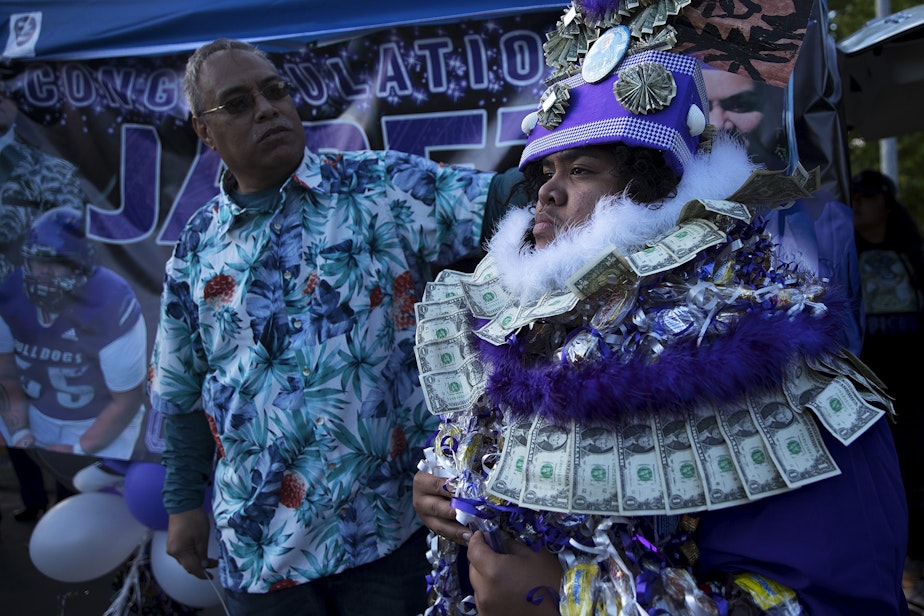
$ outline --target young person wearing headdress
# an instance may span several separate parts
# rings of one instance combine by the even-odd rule
[[[780,175],[756,174],[743,145],[727,137],[714,138],[698,61],[666,50],[659,33],[642,36],[633,12],[571,6],[546,45],[547,56],[563,56],[537,110],[523,121],[528,140],[519,165],[533,186],[533,205],[506,213],[473,275],[446,271],[428,286],[418,307],[417,360],[428,406],[442,421],[413,484],[415,508],[431,532],[430,614],[907,614],[900,585],[905,547],[907,514],[888,417],[892,409],[880,380],[842,346],[849,306],[842,293],[785,261],[758,221],[800,182]],[[551,448],[544,435],[555,429],[568,436]],[[585,448],[588,433],[614,447]]]

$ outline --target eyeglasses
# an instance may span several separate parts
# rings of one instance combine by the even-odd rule
[[[198,114],[199,117],[212,113],[220,111],[224,111],[230,115],[240,115],[250,111],[256,106],[256,95],[259,94],[269,101],[279,101],[290,95],[291,91],[291,86],[285,81],[277,81],[255,92],[249,92],[235,96],[229,99],[222,104],[210,109],[203,111]]]
[[[713,104],[718,104],[724,111],[734,113],[748,113],[760,110],[762,105],[761,95],[754,90],[747,90],[716,101]]]

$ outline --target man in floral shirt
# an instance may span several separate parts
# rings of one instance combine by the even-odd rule
[[[304,132],[288,87],[266,56],[248,44],[222,39],[199,48],[188,61],[185,86],[194,129],[205,144],[217,151],[225,165],[219,194],[191,217],[167,265],[159,326],[153,356],[151,402],[165,417],[165,505],[170,513],[167,552],[200,579],[217,564],[230,614],[417,614],[427,607],[424,532],[411,504],[412,478],[423,448],[438,422],[425,408],[413,352],[416,303],[433,264],[447,264],[476,251],[484,202],[493,175],[388,150],[317,154],[306,149]],[[221,552],[217,561],[208,557],[209,514],[201,507],[209,478],[214,471],[211,504]]]

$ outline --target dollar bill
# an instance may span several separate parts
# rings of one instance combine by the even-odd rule
[[[898,417],[891,399],[890,398],[868,390],[859,390],[858,392],[861,398],[873,407],[881,410],[885,413],[889,415],[890,419],[894,421]]]
[[[505,306],[484,325],[474,332],[477,336],[497,346],[504,344],[508,336],[522,327],[538,320],[547,318],[568,312],[575,307],[579,299],[569,291],[560,290],[545,294],[535,302],[527,306],[520,306],[514,302]]]
[[[735,505],[750,500],[736,466],[729,446],[718,427],[717,420],[711,407],[697,414],[690,413],[689,427],[692,445],[699,462],[699,466],[702,472],[704,486],[709,508],[716,509]],[[701,421],[703,425],[702,433],[700,429]]]
[[[800,412],[804,408],[822,392],[831,379],[824,377],[812,369],[801,357],[797,357],[788,364],[785,370],[782,386],[784,394],[789,405],[793,409]]]
[[[461,333],[470,331],[471,325],[469,314],[464,310],[437,316],[418,321],[415,336],[415,343],[420,344],[425,341],[451,338]]]
[[[663,472],[667,510],[671,513],[682,513],[705,509],[707,502],[702,479],[691,443],[691,437],[685,421],[681,419],[665,421],[660,416],[654,415],[655,434]]]
[[[768,452],[773,459],[785,482],[791,487],[797,487],[840,474],[839,469],[822,441],[821,436],[810,414],[796,413],[782,397],[773,391],[768,393],[747,395],[748,403],[753,418],[767,445]]]
[[[457,297],[464,297],[462,289],[459,283],[437,282],[428,282],[425,287],[421,301],[426,303],[445,300]]]
[[[868,403],[882,410],[894,419],[895,415],[894,398],[888,394],[886,384],[864,363],[847,349],[841,349],[837,355],[828,355],[809,360],[810,365],[815,366],[820,370],[824,369],[829,373],[835,375],[845,375],[854,383],[861,398]]]
[[[787,485],[768,452],[762,437],[755,424],[749,408],[744,407],[716,408],[714,418],[707,417],[697,422],[699,432],[706,435],[704,442],[711,443],[723,438],[727,443],[734,463],[742,480],[742,484],[750,499],[757,499],[779,493],[787,489]]]
[[[812,197],[812,192],[808,190],[794,177],[784,175],[783,170],[774,170],[758,169],[753,171],[749,178],[732,195],[728,196],[726,200],[752,205],[773,206],[790,202],[799,199]]]
[[[664,488],[659,455],[652,421],[625,424],[617,433],[617,451],[619,459],[620,512],[625,515],[656,514],[665,512]]]
[[[421,374],[420,379],[426,403],[431,413],[435,415],[448,415],[468,409],[484,392],[485,386],[485,374],[483,364],[476,358],[471,358],[462,365],[459,370]]]
[[[463,280],[467,281],[471,281],[473,276],[469,273],[450,269],[444,269],[439,272],[435,278],[435,282],[440,283],[445,283],[456,284]]]
[[[806,190],[813,193],[820,189],[821,183],[821,176],[820,167],[816,167],[809,172],[805,169],[801,162],[798,162],[795,168],[791,174],[795,181]]]
[[[669,270],[677,266],[678,262],[674,257],[663,245],[658,244],[653,246],[631,254],[626,257],[628,263],[637,276],[642,277]]]
[[[505,431],[500,459],[488,479],[486,486],[486,492],[507,501],[518,503],[525,483],[525,477],[524,472],[529,442],[529,436],[532,426],[532,420],[525,418],[521,418],[510,424]]]
[[[425,302],[419,302],[415,304],[415,315],[417,322],[427,319],[452,313],[467,309],[467,304],[464,297],[454,297],[443,301]]]
[[[628,255],[626,259],[633,271],[640,277],[666,271],[690,260],[700,251],[724,240],[726,236],[711,222],[704,219],[693,219],[685,222],[663,237],[654,245],[641,251]]]
[[[848,350],[841,348],[839,354],[808,358],[808,363],[815,369],[835,376],[842,374],[850,377],[853,381],[862,385],[872,391],[888,397],[886,384],[863,362]]]
[[[724,241],[726,237],[712,222],[704,219],[693,219],[680,224],[678,230],[662,239],[659,244],[665,247],[679,263],[684,263],[694,257],[699,251]]]
[[[618,456],[615,450],[616,438],[615,430],[605,427],[578,425],[575,430],[574,462],[573,466],[575,474],[570,501],[570,508],[573,512],[597,515],[619,514]]]
[[[566,290],[561,289],[544,294],[537,302],[522,307],[520,316],[518,318],[520,326],[527,324],[536,320],[548,318],[569,312],[577,305],[579,298],[573,292]]]
[[[468,282],[476,284],[483,283],[487,281],[498,277],[499,274],[497,268],[496,262],[492,254],[488,254],[478,263]]]
[[[884,415],[884,411],[870,405],[861,397],[848,378],[840,376],[833,379],[821,393],[813,400],[808,403],[808,407],[815,413],[830,432],[846,445],[850,444],[870,427],[874,423]]]
[[[677,222],[681,223],[691,219],[707,217],[710,213],[715,214],[722,215],[747,222],[751,221],[752,213],[746,205],[733,201],[719,200],[695,199],[686,203],[682,209]]]
[[[508,335],[517,330],[520,326],[521,319],[519,317],[522,308],[515,304],[508,304],[496,315],[484,325],[474,332],[476,336],[491,343],[495,346],[500,346],[504,344]]]
[[[566,512],[569,508],[572,488],[575,438],[573,421],[569,426],[555,425],[540,417],[535,421],[529,436],[528,450],[524,470],[524,484],[520,504],[527,508]]]
[[[433,340],[415,345],[414,350],[419,370],[422,375],[431,372],[440,372],[460,369],[467,360],[476,354],[467,332],[464,332],[450,338]]]
[[[566,285],[574,295],[582,299],[588,297],[603,287],[624,282],[633,278],[623,255],[614,245],[610,245],[585,264],[566,281]]]
[[[495,277],[483,281],[470,283],[464,282],[460,283],[464,294],[472,313],[479,318],[490,318],[497,314],[508,302],[509,296],[502,286],[499,278]]]

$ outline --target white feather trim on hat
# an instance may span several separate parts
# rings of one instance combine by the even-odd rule
[[[723,199],[733,194],[758,166],[749,161],[746,150],[739,142],[720,136],[713,145],[711,153],[699,153],[686,169],[675,196],[656,209],[634,202],[623,195],[602,197],[589,220],[583,224],[560,233],[544,250],[523,246],[523,238],[533,223],[533,208],[519,208],[506,213],[487,246],[495,259],[503,287],[523,303],[535,300],[549,290],[564,288],[566,280],[607,246],[614,245],[623,253],[634,252],[673,227],[684,205],[694,199]]]

